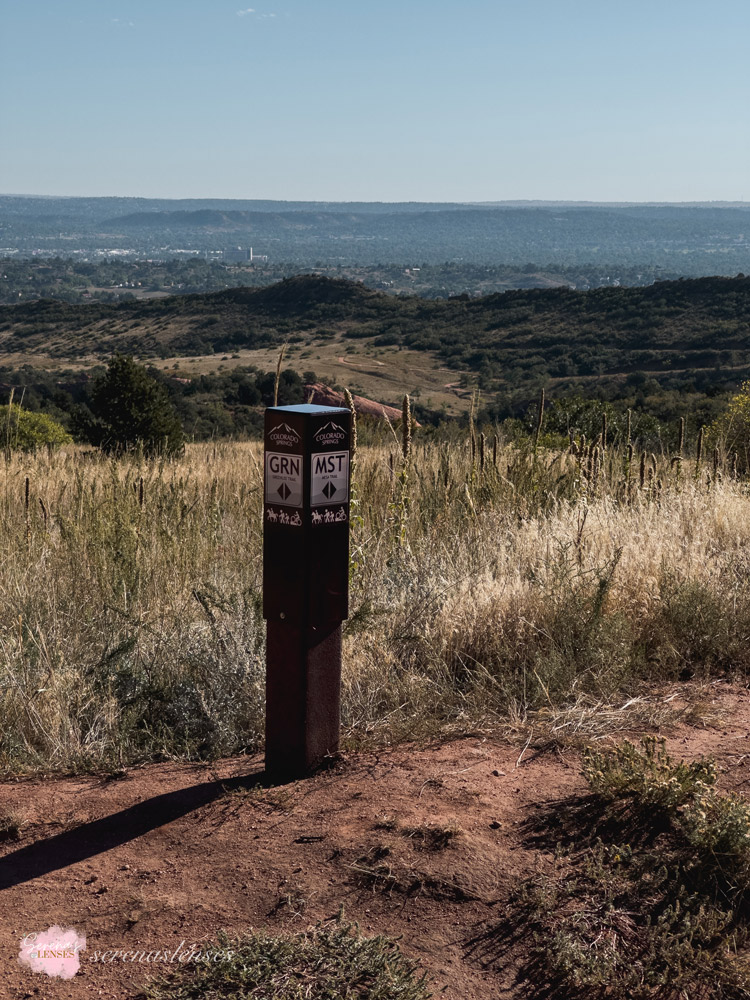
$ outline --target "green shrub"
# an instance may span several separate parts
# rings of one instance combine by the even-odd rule
[[[66,444],[72,443],[72,439],[62,426],[46,414],[29,411],[16,404],[12,404],[0,406],[0,427],[2,427],[2,438],[4,450],[8,453],[12,451],[32,451],[44,446],[57,447]]]
[[[710,790],[697,799],[691,809],[685,811],[681,824],[686,838],[693,849],[704,874],[704,878],[717,883],[722,893],[730,897],[744,896],[750,887],[750,804],[738,794],[722,795]]]
[[[589,751],[584,754],[583,773],[594,791],[607,802],[630,797],[642,807],[673,811],[700,796],[715,782],[715,767],[712,761],[703,759],[687,764],[683,762],[675,763],[666,751],[665,741],[651,736],[643,738],[640,749],[627,741],[612,751],[606,752]]]

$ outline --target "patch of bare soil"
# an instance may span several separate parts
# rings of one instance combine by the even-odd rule
[[[154,764],[116,776],[25,780],[0,784],[0,818],[12,813],[22,824],[17,838],[0,843],[0,995],[11,998],[136,997],[146,977],[169,967],[129,961],[93,962],[96,950],[162,951],[213,942],[220,928],[233,934],[263,927],[272,933],[299,931],[342,910],[366,932],[401,936],[403,952],[422,963],[445,998],[522,998],[528,990],[516,979],[528,946],[522,931],[500,934],[505,901],[522,879],[552,864],[552,838],[539,838],[539,821],[587,793],[576,752],[550,743],[526,747],[474,737],[431,746],[407,747],[347,757],[330,770],[290,785],[271,787],[264,782],[261,758],[236,758],[209,765]],[[714,685],[708,698],[723,714],[724,726],[680,729],[669,735],[669,752],[687,759],[710,753],[720,764],[722,786],[747,793],[750,779],[750,694],[745,690]],[[17,964],[20,938],[56,924],[74,929],[88,938],[79,973],[70,980],[53,979]]]

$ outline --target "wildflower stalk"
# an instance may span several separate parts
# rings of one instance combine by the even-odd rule
[[[398,532],[399,544],[404,545],[406,541],[407,516],[410,504],[409,487],[409,472],[412,444],[411,425],[412,419],[409,395],[407,394],[403,397],[402,412],[402,449],[401,469],[399,475],[399,509]]]
[[[353,397],[347,387],[344,391],[345,400],[351,414],[350,475],[350,522],[353,538],[353,543],[349,564],[350,580],[362,564],[363,549],[361,538],[364,521],[360,508],[360,504],[356,474],[357,468],[357,417]]]
[[[286,341],[282,346],[279,353],[277,364],[275,377],[273,403],[274,407],[278,405],[278,396],[281,372],[281,368],[286,348]]]
[[[677,453],[675,457],[674,463],[676,466],[676,472],[678,480],[680,478],[682,470],[682,461],[684,445],[685,429],[685,418],[681,416],[679,428]]]
[[[533,444],[533,453],[535,460],[537,454],[538,444],[543,424],[545,401],[545,392],[542,387],[539,398],[537,422],[534,435]]]

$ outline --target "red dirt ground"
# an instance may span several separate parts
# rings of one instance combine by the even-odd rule
[[[236,758],[209,765],[158,764],[132,769],[114,781],[90,776],[0,783],[0,816],[13,810],[25,820],[19,840],[0,844],[0,996],[11,998],[135,998],[148,975],[168,970],[129,962],[93,963],[94,949],[164,950],[214,941],[219,928],[238,934],[251,928],[294,932],[336,915],[340,908],[366,932],[402,936],[401,947],[430,973],[434,992],[448,999],[522,998],[524,989],[513,982],[522,944],[502,946],[491,936],[506,897],[522,878],[551,863],[551,854],[532,845],[524,827],[538,812],[586,791],[575,750],[525,750],[505,742],[470,737],[432,746],[407,747],[349,756],[328,771],[290,785],[270,788],[252,782],[262,774],[262,758]],[[678,729],[669,735],[670,752],[686,759],[709,753],[720,763],[722,787],[747,792],[750,774],[750,691],[714,685],[708,698],[723,712],[723,727]],[[65,982],[18,965],[19,939],[55,924],[74,928],[88,939],[78,975]],[[448,847],[433,851],[403,828],[456,825],[461,831]],[[369,886],[362,870],[379,866],[387,878]]]

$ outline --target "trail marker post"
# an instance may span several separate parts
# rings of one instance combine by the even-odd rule
[[[267,624],[266,686],[266,772],[273,778],[288,779],[307,775],[338,749],[340,721],[341,624],[348,616],[349,535],[349,493],[351,418],[349,409],[306,404],[268,408],[265,415],[264,474],[263,614]]]

